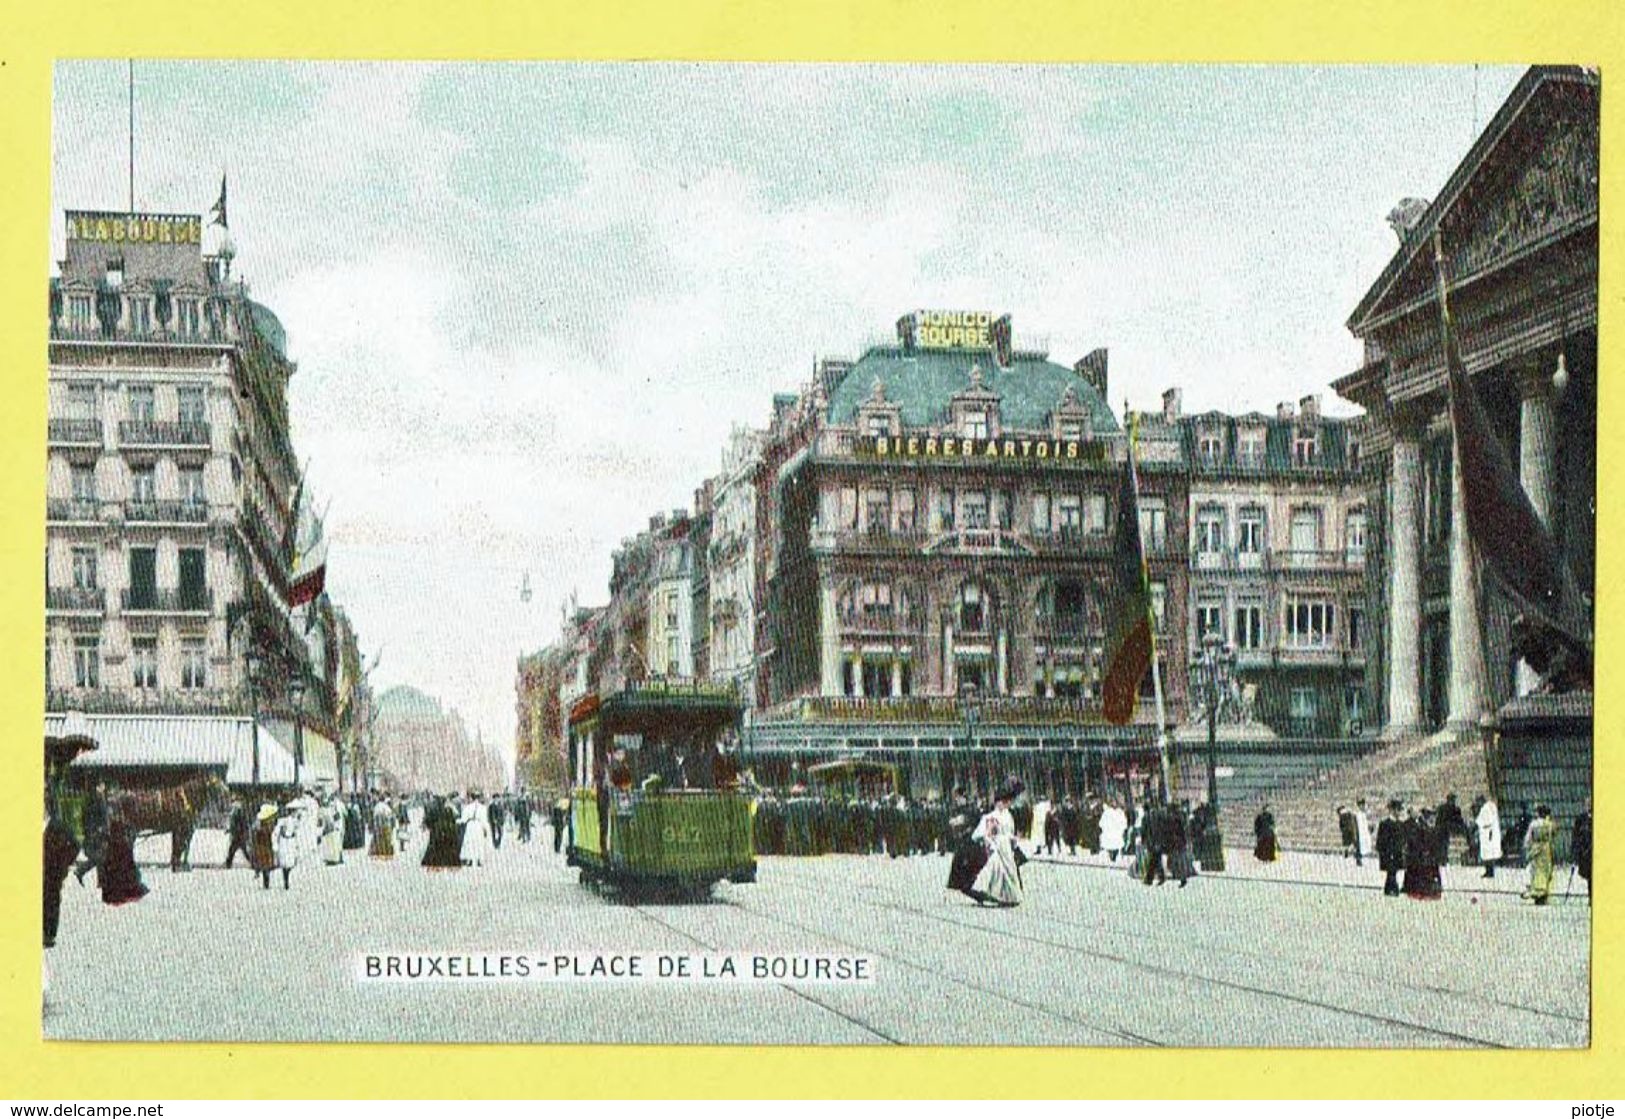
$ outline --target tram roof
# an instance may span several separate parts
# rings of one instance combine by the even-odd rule
[[[571,716],[572,723],[596,716],[610,717],[663,713],[735,717],[741,709],[741,702],[733,688],[700,682],[671,681],[667,682],[649,682],[597,697],[597,704],[578,702]]]

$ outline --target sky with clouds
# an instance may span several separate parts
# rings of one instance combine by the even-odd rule
[[[1043,343],[1065,365],[1098,345],[1110,348],[1113,406],[1155,407],[1164,387],[1182,385],[1186,409],[1262,409],[1318,391],[1360,362],[1344,320],[1397,246],[1382,218],[1402,196],[1433,196],[1522,72],[1516,67],[869,66],[135,62],[136,209],[206,213],[226,170],[238,272],[283,321],[298,371],[289,390],[294,439],[330,512],[330,592],[351,614],[385,684],[414,683],[460,709],[490,742],[512,743],[514,657],[557,634],[560,602],[575,588],[585,604],[605,599],[611,550],[655,511],[688,505],[735,423],[764,421],[772,393],[797,388],[817,355],[856,356],[915,306],[1011,311],[1018,341]],[[61,256],[62,209],[127,206],[127,64],[60,62],[56,76],[51,261]]]

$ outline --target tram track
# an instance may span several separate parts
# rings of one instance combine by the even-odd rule
[[[1504,1049],[1511,1047],[1497,1040],[1344,1005],[1252,983],[1218,977],[1191,970],[1156,964],[1144,959],[1043,936],[958,918],[917,907],[869,899],[865,902],[875,908],[915,918],[995,936],[1016,944],[1045,948],[1083,956],[1178,982],[1201,984],[1374,1023],[1477,1048]],[[796,882],[780,874],[779,881],[793,889],[815,894],[819,891],[804,881]],[[1575,1020],[1571,1017],[1521,1006],[1512,1008],[1547,1018]],[[1139,1044],[1165,1045],[1171,1043],[1144,1038]],[[1155,951],[1156,941],[1149,946]],[[1113,1031],[1125,1035],[1128,1031]]]
[[[810,935],[854,952],[885,961],[889,965],[931,976],[972,992],[981,997],[992,998],[1026,1012],[1064,1022],[1138,1046],[1160,1047],[1163,1043],[1151,1038],[1024,999],[993,987],[972,982],[868,945],[856,943],[829,932],[728,899],[713,903],[751,916],[764,922]],[[894,1045],[914,1044],[897,1037],[876,1025],[828,1003],[788,983],[778,983],[786,990],[832,1014]],[[710,951],[721,952],[727,950],[650,912],[640,904],[628,904],[641,916]]]

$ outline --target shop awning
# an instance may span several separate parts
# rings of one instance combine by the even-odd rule
[[[99,748],[76,758],[72,768],[105,769],[203,768],[221,770],[230,785],[251,785],[254,774],[255,738],[252,719],[236,716],[179,716],[134,714],[106,715],[91,714],[77,717]],[[293,755],[262,725],[258,740],[260,782],[264,784],[288,784],[294,779]],[[61,735],[70,717],[63,713],[46,713],[45,736]]]
[[[336,787],[338,783],[337,752],[334,742],[307,726],[302,728],[303,754],[298,774],[298,782],[303,786]],[[296,730],[291,722],[267,719],[262,725],[262,738],[268,732],[290,759],[288,781],[293,781],[292,760],[296,753]]]

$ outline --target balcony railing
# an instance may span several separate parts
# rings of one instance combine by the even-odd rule
[[[912,552],[924,547],[931,537],[923,530],[893,529],[877,527],[862,529],[824,530],[814,532],[811,539],[812,547],[821,551],[868,552]]]
[[[1060,555],[1102,556],[1110,554],[1112,547],[1112,539],[1109,533],[1089,531],[1081,527],[1064,526],[1058,529],[1033,529],[1026,537],[1037,550],[1045,554]]]
[[[47,501],[47,520],[51,522],[93,522],[100,520],[100,504],[96,499],[74,498],[54,498]]]
[[[801,698],[783,713],[804,721],[904,723],[934,723],[961,729],[966,725],[967,705],[957,697],[928,695],[889,697],[818,696]],[[1050,725],[1099,724],[1106,722],[1099,701],[1071,698],[1049,698],[1034,696],[986,696],[971,701],[978,727],[994,724]]]
[[[103,441],[103,426],[100,420],[91,419],[53,418],[48,421],[48,441],[55,444],[80,445],[101,445]]]
[[[158,327],[139,328],[103,325],[100,321],[89,323],[70,321],[65,318],[51,323],[50,338],[59,341],[115,341],[161,343],[219,343],[232,341],[235,331],[223,321],[217,324],[206,319],[200,322],[197,330],[186,330]]]
[[[182,589],[176,588],[161,588],[149,589],[127,588],[121,592],[121,606],[125,613],[210,613],[213,609],[213,594],[210,588]]]
[[[131,523],[204,524],[208,518],[208,506],[206,502],[192,499],[177,500],[132,500],[124,503],[124,516],[126,521]]]
[[[208,447],[211,443],[210,425],[206,422],[192,421],[125,420],[119,423],[118,431],[120,444],[131,446],[197,447]]]
[[[102,612],[105,608],[105,588],[97,587],[48,587],[46,595],[46,606],[48,611],[73,612]]]
[[[1312,570],[1325,571],[1362,570],[1364,565],[1364,550],[1352,551],[1322,550],[1292,550],[1271,552],[1271,563],[1277,570]]]
[[[248,715],[253,706],[245,689],[226,687],[137,689],[129,684],[128,677],[122,674],[116,683],[110,680],[104,666],[102,686],[97,688],[47,688],[45,708],[49,711],[78,711],[90,714],[122,714],[157,713],[181,715]]]

